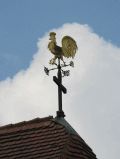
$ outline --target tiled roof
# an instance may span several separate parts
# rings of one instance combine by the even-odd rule
[[[59,119],[51,117],[41,118],[37,118],[33,120],[25,122],[17,123],[17,124],[0,127],[0,159],[96,159],[96,157],[94,153],[93,153],[91,149],[84,141],[67,122],[64,118]]]

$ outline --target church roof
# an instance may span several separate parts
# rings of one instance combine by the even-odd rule
[[[38,118],[28,121],[21,122],[16,124],[12,124],[5,126],[0,127],[0,159],[96,159],[96,156],[91,149],[85,142],[69,124],[64,118],[53,118],[51,115],[50,117],[42,118]]]

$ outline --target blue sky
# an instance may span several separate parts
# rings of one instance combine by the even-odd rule
[[[76,22],[83,24],[87,24],[99,35],[103,37],[107,40],[119,46],[120,46],[120,30],[119,32],[120,24],[120,0],[99,0],[101,1],[95,0],[63,0],[59,1],[53,0],[52,1],[48,0],[0,0],[0,80],[2,80],[9,76],[11,77],[17,72],[21,69],[27,68],[31,60],[33,55],[37,50],[36,44],[39,37],[41,37],[52,28],[56,28],[61,26],[65,23],[69,23]]]

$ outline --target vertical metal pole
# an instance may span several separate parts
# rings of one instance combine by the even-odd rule
[[[58,99],[59,111],[62,112],[62,91],[60,86],[62,84],[62,80],[61,69],[60,62],[60,58],[58,58],[58,79],[60,84],[58,87]]]
[[[57,117],[65,117],[65,115],[62,109],[62,91],[61,87],[62,83],[62,75],[61,71],[60,58],[58,58],[58,79],[59,83],[58,88],[58,100],[59,110],[57,112]]]

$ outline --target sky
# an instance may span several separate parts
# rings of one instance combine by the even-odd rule
[[[1,0],[0,3],[0,125],[3,125],[13,123],[38,117],[43,117],[51,115],[55,116],[57,109],[57,88],[52,81],[52,77],[56,72],[51,73],[50,76],[46,76],[43,71],[43,66],[51,67],[48,63],[52,56],[48,51],[47,47],[49,40],[49,32],[54,30],[57,34],[57,41],[58,45],[61,45],[61,40],[63,36],[68,35],[72,37],[76,40],[78,47],[78,51],[74,60],[75,65],[74,69],[70,68],[71,72],[70,76],[63,79],[64,84],[68,90],[68,94],[63,96],[63,103],[66,119],[75,129],[94,151],[98,158],[105,159],[115,159],[119,158],[120,136],[119,138],[120,130],[119,126],[120,116],[120,101],[119,97],[120,91],[120,87],[119,83],[120,79],[120,30],[120,1],[118,0],[90,0],[65,0],[58,1],[38,0],[19,0]]]

